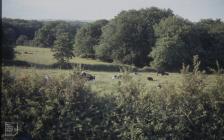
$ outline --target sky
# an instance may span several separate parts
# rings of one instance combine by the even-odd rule
[[[224,21],[224,0],[2,0],[2,17],[14,18],[27,19],[35,19],[42,20],[46,19],[77,20],[89,20],[106,19],[110,19],[117,15],[117,14],[123,10],[135,9],[148,8],[153,6],[164,9],[170,8],[176,14],[180,16],[195,22],[201,20],[199,19],[211,18],[215,19],[220,18]]]

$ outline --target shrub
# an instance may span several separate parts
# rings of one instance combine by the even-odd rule
[[[3,100],[2,105],[2,122],[9,121],[18,122],[20,130],[20,134],[24,134],[27,133],[32,135],[33,139],[61,139],[65,137],[70,137],[76,139],[89,138],[93,137],[98,133],[96,123],[100,122],[100,111],[97,110],[97,106],[95,106],[95,95],[85,88],[85,80],[80,77],[78,73],[75,73],[68,78],[61,77],[61,80],[53,78],[47,80],[40,76],[39,75],[31,76],[28,75],[13,79],[9,72],[4,72],[3,75],[2,87],[3,85],[2,96]]]
[[[164,86],[159,90],[153,90],[146,94],[146,95],[143,99],[141,108],[143,113],[140,116],[141,123],[145,124],[142,129],[145,135],[149,138],[176,139],[189,139],[193,138],[198,139],[222,139],[224,130],[223,128],[224,124],[222,119],[224,115],[223,104],[224,91],[223,88],[224,84],[223,75],[219,75],[217,78],[217,82],[211,87],[208,85],[206,85],[206,76],[199,69],[200,62],[196,56],[194,59],[194,68],[192,73],[185,67],[182,71],[183,79],[180,85],[168,85]]]
[[[88,89],[85,85],[85,80],[80,77],[81,68],[77,68],[74,73],[67,78],[63,77],[59,79],[53,78],[46,79],[39,75],[14,77],[8,72],[3,72],[2,89],[2,122],[9,121],[19,122],[20,134],[31,134],[33,139],[120,139],[124,140],[129,139],[138,139],[142,140],[151,139],[224,139],[224,75],[220,73],[220,69],[216,74],[216,81],[211,85],[206,84],[207,76],[199,70],[200,63],[196,56],[193,63],[194,67],[192,72],[189,71],[189,67],[183,67],[182,72],[182,79],[179,84],[165,84],[160,88],[151,88],[151,90],[145,90],[147,89],[145,84],[131,77],[130,73],[130,69],[123,69],[123,74],[122,78],[113,89],[111,95],[101,96],[97,96]]]

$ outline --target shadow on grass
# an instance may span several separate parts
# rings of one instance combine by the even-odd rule
[[[2,62],[2,66],[10,66],[25,67],[29,67],[44,68],[51,68],[51,65],[40,64],[32,63],[24,61],[18,60],[3,60]]]
[[[119,72],[121,67],[125,67],[124,66],[113,64],[109,65],[103,64],[87,64],[71,63],[66,64],[62,65],[57,63],[49,65],[44,64],[40,64],[32,63],[24,61],[16,60],[3,60],[2,62],[2,66],[9,66],[26,67],[34,67],[40,69],[73,69],[73,68],[81,65],[81,67],[85,70],[98,71],[115,72]]]

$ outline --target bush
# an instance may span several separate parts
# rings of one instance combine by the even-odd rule
[[[138,139],[142,140],[151,139],[224,139],[224,74],[223,76],[218,69],[216,81],[211,85],[206,84],[207,77],[199,69],[200,62],[195,56],[193,72],[189,72],[189,67],[183,67],[182,72],[183,79],[177,84],[165,84],[158,88],[153,88],[150,90],[146,90],[146,85],[130,76],[130,69],[123,69],[123,75],[121,79],[112,91],[111,95],[101,96],[97,96],[88,89],[85,85],[85,80],[80,77],[80,70],[75,70],[74,74],[70,75],[68,78],[60,77],[60,80],[55,78],[47,78],[39,75],[14,77],[8,72],[3,72],[2,89],[2,122],[9,121],[19,122],[20,134],[31,134],[33,139],[65,139],[63,138],[72,139]]]
[[[191,138],[200,139],[222,139],[224,136],[224,120],[223,122],[224,114],[224,75],[217,74],[216,84],[215,82],[213,86],[206,85],[207,76],[199,70],[200,64],[196,56],[193,63],[194,65],[193,72],[189,72],[187,67],[183,68],[182,73],[183,79],[179,85],[170,84],[164,85],[159,89],[155,87],[148,91],[145,89],[145,85],[141,82],[132,80],[129,74],[124,75],[123,79],[115,89],[116,96],[115,97],[115,107],[112,113],[114,117],[111,121],[113,121],[113,127],[118,135],[118,139],[193,139]]]
[[[155,90],[155,89],[148,93],[146,95],[143,99],[142,104],[143,106],[141,107],[143,114],[140,115],[141,117],[142,124],[145,124],[143,128],[144,132],[147,137],[155,138],[170,139],[189,139],[193,138],[198,139],[222,139],[224,136],[224,128],[223,130],[224,123],[222,118],[224,117],[223,102],[224,95],[223,88],[224,84],[223,75],[219,75],[215,84],[216,86],[209,87],[206,83],[206,77],[199,69],[200,62],[199,64],[197,57],[195,57],[194,62],[194,68],[191,74],[186,67],[182,70],[183,78],[180,85],[175,86],[173,85],[168,85],[163,87],[159,90]]]
[[[101,117],[100,112],[95,104],[95,95],[88,90],[84,85],[86,81],[80,77],[78,73],[73,74],[69,78],[65,78],[61,77],[61,80],[52,78],[50,78],[47,80],[41,76],[37,75],[33,76],[22,76],[16,79],[11,76],[9,72],[4,72],[3,75],[2,88],[3,86],[2,95],[3,100],[2,105],[2,122],[9,121],[18,122],[20,130],[20,134],[28,133],[32,135],[33,139],[61,139],[65,136],[70,137],[76,139],[89,138],[94,136],[101,131],[97,131],[97,127],[95,124],[99,123]]]

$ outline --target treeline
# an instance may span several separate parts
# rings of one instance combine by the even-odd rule
[[[179,70],[183,63],[192,65],[191,63],[194,55],[198,55],[203,61],[202,68],[208,70],[208,67],[213,67],[217,60],[221,66],[224,66],[224,23],[220,20],[205,19],[195,23],[173,14],[173,13],[170,9],[164,10],[153,7],[148,9],[135,10],[123,11],[101,28],[101,36],[94,34],[96,23],[94,23],[89,26],[85,26],[80,29],[76,36],[76,41],[74,47],[76,55],[84,57],[94,57],[105,61],[129,64],[141,67],[148,65],[158,69],[173,70]],[[98,41],[91,41],[96,40]]]
[[[13,59],[14,55],[13,48],[17,45],[25,45],[39,47],[52,47],[57,35],[63,32],[65,32],[69,34],[73,39],[77,31],[82,25],[86,24],[86,22],[76,21],[45,21],[29,20],[15,19],[3,18],[2,21],[2,49],[3,59]]]
[[[81,27],[80,24],[70,24],[66,22],[51,22],[47,24],[42,24],[41,28],[38,28],[33,36],[32,35],[26,38],[32,39],[32,45],[40,47],[53,47],[54,42],[60,33],[68,33],[74,52],[75,56],[98,59],[105,61],[121,63],[134,65],[140,67],[147,66],[151,66],[155,68],[170,70],[175,70],[180,69],[183,63],[191,65],[192,59],[194,55],[198,55],[203,60],[202,67],[205,69],[212,66],[218,61],[221,66],[224,66],[224,22],[219,19],[215,20],[211,19],[204,19],[198,22],[192,22],[176,15],[169,9],[161,9],[154,7],[144,9],[123,11],[109,21],[105,20],[100,20],[86,24],[87,25]],[[23,42],[24,35],[18,38],[17,37],[17,42]],[[35,28],[39,27],[36,21]]]
[[[23,45],[27,44],[25,45],[32,44],[29,42],[31,42],[33,38],[35,33],[42,25],[42,23],[38,21],[30,21],[17,19],[13,19],[3,18],[2,21],[2,45],[1,50],[2,48],[2,54],[3,58],[8,59],[12,59],[14,56],[14,52],[13,47],[14,49],[15,44]]]
[[[35,32],[43,26],[43,23],[39,21],[33,20],[28,21],[30,20],[15,19],[3,18],[2,21],[3,31],[7,32],[12,36],[7,36],[12,42],[17,44],[20,45],[26,44],[30,44],[30,41],[32,41],[35,35]]]

